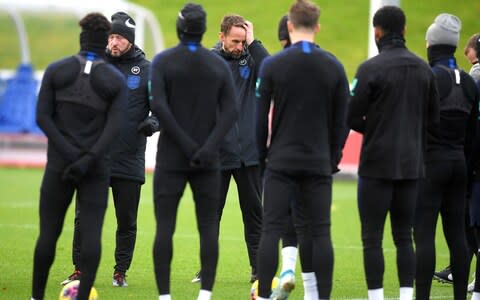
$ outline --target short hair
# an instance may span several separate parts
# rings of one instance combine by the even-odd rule
[[[478,52],[480,52],[479,49],[477,49],[480,37],[480,33],[476,33],[472,35],[467,42],[467,43],[464,49],[464,53],[466,56],[469,50],[469,49],[473,49]],[[478,53],[477,54],[478,56]]]
[[[103,14],[95,12],[94,13],[90,13],[88,14],[79,21],[79,26],[85,31],[99,32],[104,31],[109,31],[111,28],[111,23]]]
[[[229,33],[232,27],[241,27],[243,28],[244,23],[245,25],[245,20],[242,16],[238,15],[225,15],[222,20],[220,28],[221,32],[225,34],[225,35]]]
[[[386,33],[395,33],[403,35],[405,27],[406,21],[406,17],[402,9],[396,6],[384,6],[378,9],[373,18],[373,27],[380,27]]]
[[[288,18],[290,20],[294,27],[298,28],[299,27],[314,29],[318,23],[320,15],[320,10],[318,6],[314,3],[308,0],[298,0],[293,4],[292,4],[289,11]]]

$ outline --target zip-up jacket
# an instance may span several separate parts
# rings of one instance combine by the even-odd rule
[[[146,135],[137,130],[138,125],[147,118],[150,111],[148,96],[148,79],[150,67],[150,62],[146,59],[143,51],[136,46],[131,48],[128,52],[119,57],[113,57],[107,53],[107,60],[117,68],[125,77],[128,89],[128,97],[125,118],[122,122],[121,129],[121,133],[114,142],[111,153],[112,163],[112,169],[111,176],[113,177],[137,181],[141,183],[145,183],[145,163]]]
[[[256,142],[256,100],[255,91],[259,68],[262,62],[269,54],[260,41],[254,40],[245,50],[240,57],[235,58],[221,49],[221,42],[214,47],[213,51],[219,55],[226,61],[230,68],[232,73],[238,97],[240,112],[239,117],[225,137],[220,149],[221,168],[225,170],[239,168],[243,165],[248,166],[259,165],[259,159],[258,150]]]
[[[417,179],[424,176],[424,156],[426,148],[427,124],[439,122],[439,116],[438,95],[434,75],[428,64],[407,49],[403,37],[391,36],[386,36],[379,43],[380,53],[360,65],[352,84],[351,99],[347,116],[348,124],[352,129],[363,134],[363,138],[358,175],[366,177],[398,180],[407,179]]]

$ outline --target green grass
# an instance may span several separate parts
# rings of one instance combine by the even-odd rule
[[[42,170],[0,168],[0,299],[27,299],[30,295],[33,249],[38,233],[38,201]],[[143,189],[139,212],[137,244],[133,262],[128,276],[129,287],[123,289],[110,287],[114,261],[113,257],[115,224],[113,204],[110,199],[103,231],[102,257],[95,284],[102,299],[156,299],[157,295],[153,269],[152,249],[155,227],[152,198],[152,175],[148,174],[146,183]],[[332,213],[332,232],[335,254],[334,281],[332,299],[366,298],[366,287],[364,277],[358,212],[356,202],[356,181],[335,181],[334,186]],[[250,287],[248,259],[243,239],[243,229],[235,186],[232,184],[221,225],[220,246],[220,255],[213,299],[221,300],[230,299],[236,300],[247,299]],[[195,299],[200,285],[190,283],[191,278],[199,268],[198,247],[198,238],[190,190],[187,189],[180,205],[174,243],[174,253],[171,288],[174,299]],[[60,290],[59,282],[72,272],[71,249],[73,222],[73,208],[70,206],[63,230],[57,245],[56,259],[51,269],[45,299],[55,299]],[[396,278],[395,253],[390,233],[390,227],[386,226],[384,244],[386,264],[385,281],[385,290],[387,298],[398,297],[398,282]],[[437,270],[448,263],[448,257],[440,228],[437,246]],[[434,282],[432,290],[432,297],[451,297],[452,287]],[[302,299],[303,288],[300,282],[298,286],[289,299]]]

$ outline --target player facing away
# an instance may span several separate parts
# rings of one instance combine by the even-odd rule
[[[329,299],[331,294],[333,271],[333,251],[330,230],[330,221],[332,174],[336,171],[347,133],[345,119],[348,96],[348,83],[343,66],[333,55],[315,45],[314,38],[319,29],[318,21],[321,10],[313,3],[306,0],[298,0],[290,7],[288,25],[292,46],[265,60],[261,68],[257,84],[258,110],[257,136],[261,159],[266,163],[264,178],[264,216],[258,256],[259,292],[259,300],[272,299],[286,299],[291,289],[290,282],[280,280],[279,289],[271,296],[271,283],[278,265],[278,244],[287,226],[290,216],[291,200],[294,192],[297,200],[295,210],[301,210],[304,218],[295,218],[298,237],[303,278],[307,274],[317,278],[318,295],[308,295],[306,299]],[[268,114],[271,101],[273,101],[274,111],[272,119],[270,144],[267,149],[268,125]]]
[[[153,191],[156,221],[157,225],[154,246],[154,268],[160,300],[171,300],[170,289],[171,262],[173,253],[172,240],[175,227],[178,204],[188,181],[193,193],[200,241],[200,255],[202,280],[198,300],[210,300],[214,283],[218,258],[218,215],[220,174],[219,147],[224,136],[236,119],[238,112],[232,75],[226,63],[217,55],[199,44],[206,29],[206,14],[202,6],[189,3],[179,13],[177,19],[177,32],[180,42],[176,47],[166,50],[155,56],[151,68],[150,84],[151,92],[151,109],[162,125],[162,131],[158,141]]]
[[[125,79],[121,73],[103,60],[111,23],[101,13],[90,13],[78,22],[82,29],[80,36],[81,51],[77,54],[53,63],[48,66],[43,77],[38,99],[36,116],[38,125],[45,133],[48,139],[47,162],[40,190],[40,233],[35,247],[32,292],[32,300],[43,300],[49,271],[54,259],[56,244],[62,229],[66,212],[76,191],[78,204],[82,207],[79,216],[82,221],[79,226],[79,231],[83,238],[80,244],[80,255],[79,266],[83,273],[77,299],[86,300],[94,282],[100,259],[102,226],[107,205],[110,170],[109,147],[120,132],[125,115],[127,92]]]
[[[424,176],[424,157],[427,128],[427,124],[439,122],[439,111],[435,78],[428,64],[408,50],[405,45],[405,14],[398,6],[384,6],[375,13],[373,21],[376,42],[380,53],[360,65],[353,82],[348,114],[348,124],[354,130],[363,134],[363,138],[358,173],[358,201],[363,249],[364,264],[369,300],[384,299],[383,287],[384,261],[382,249],[383,234],[387,213],[390,213],[393,238],[397,252],[397,266],[400,285],[400,300],[411,300],[413,296],[413,288],[415,273],[415,256],[412,240],[412,232],[418,188],[418,180]]]

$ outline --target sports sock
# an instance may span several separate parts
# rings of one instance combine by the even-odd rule
[[[302,273],[302,276],[304,288],[304,300],[317,300],[318,298],[318,293],[316,277],[314,272],[310,272],[306,273]]]
[[[199,294],[197,300],[210,300],[212,295],[212,292],[210,291],[201,289],[199,292]]]
[[[383,288],[377,288],[379,289],[374,289],[368,290],[368,299],[371,300],[384,300],[384,292]]]
[[[480,292],[473,292],[472,295],[471,300],[480,300]]]
[[[399,300],[412,300],[413,298],[413,287],[400,287],[400,296]]]
[[[297,256],[297,251],[298,253],[297,247],[289,246],[288,247],[284,247],[281,252],[282,254],[282,265],[281,274],[286,271],[289,270],[293,270],[291,271],[295,272]]]
[[[169,295],[171,294],[165,294],[163,295],[159,295],[159,300],[172,300],[171,296]]]
[[[268,298],[258,297],[257,296],[257,300],[270,300]]]

